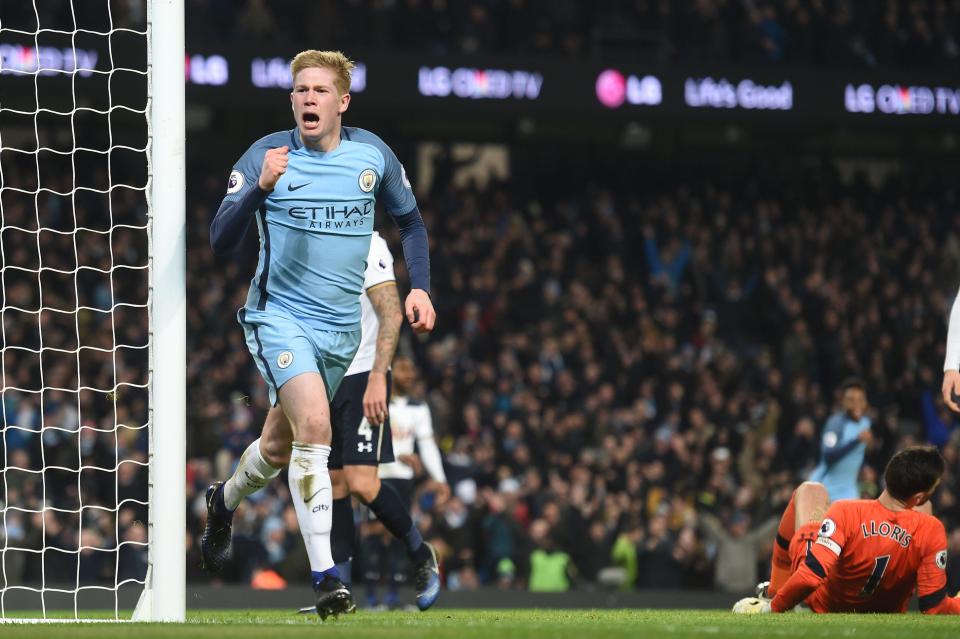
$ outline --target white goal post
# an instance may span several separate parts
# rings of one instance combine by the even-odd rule
[[[0,622],[185,621],[186,503],[186,392],[184,0],[144,0],[120,4],[109,0],[72,0],[62,6],[42,0],[0,1]]]
[[[185,621],[185,589],[186,395],[185,193],[184,0],[148,0],[148,66],[149,124],[151,151],[150,192],[151,372],[151,419],[149,554],[147,582],[134,616],[134,620],[157,621]]]

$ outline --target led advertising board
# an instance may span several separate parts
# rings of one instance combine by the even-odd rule
[[[960,81],[951,76],[884,75],[877,72],[855,72],[770,68],[749,70],[650,65],[602,65],[587,61],[523,58],[456,58],[367,50],[351,52],[357,64],[352,77],[354,108],[427,113],[424,109],[470,118],[484,111],[515,117],[549,113],[557,118],[584,116],[744,122],[753,119],[780,121],[927,123],[951,126],[960,115]],[[205,47],[188,50],[184,60],[188,100],[191,104],[256,109],[284,108],[277,95],[291,90],[289,63],[297,49]],[[143,51],[126,52],[117,44],[113,51],[40,45],[28,42],[0,43],[0,87],[32,81],[34,75],[61,77],[63,82],[107,76],[122,69],[123,60],[143,58]]]

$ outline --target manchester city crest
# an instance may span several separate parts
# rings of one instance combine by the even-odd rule
[[[377,176],[374,170],[368,168],[361,172],[359,179],[359,187],[364,193],[368,193],[372,191],[376,183]]]

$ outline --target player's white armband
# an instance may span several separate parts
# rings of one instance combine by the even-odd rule
[[[960,370],[960,293],[957,294],[951,309],[949,319],[944,367],[944,371],[951,370]]]

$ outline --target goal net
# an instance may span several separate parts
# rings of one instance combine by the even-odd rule
[[[128,619],[139,600],[138,618],[182,620],[183,475],[168,459],[183,443],[162,448],[164,440],[182,438],[182,392],[168,390],[182,344],[176,344],[176,321],[184,309],[170,293],[182,285],[182,244],[170,235],[170,225],[182,224],[183,189],[171,196],[183,174],[169,150],[183,130],[159,129],[161,103],[152,98],[160,80],[151,43],[156,13],[178,3],[77,0],[70,2],[21,1],[0,4],[0,436],[0,621],[87,618]],[[180,120],[182,128],[182,7],[179,37],[169,36],[179,52]],[[158,603],[158,591],[181,601]],[[180,528],[164,549],[156,544]],[[159,142],[161,131],[174,141]],[[158,200],[175,203],[159,209]]]

